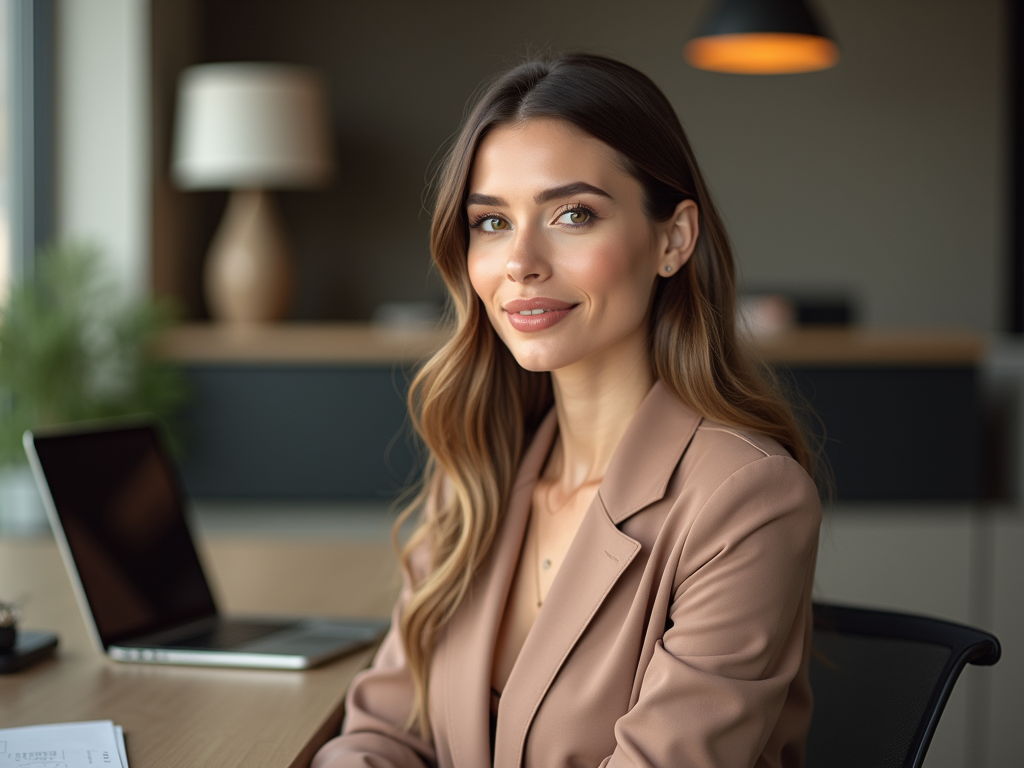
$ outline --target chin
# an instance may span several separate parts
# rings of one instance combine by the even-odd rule
[[[539,349],[531,350],[509,347],[510,351],[520,367],[532,372],[550,372],[574,363],[577,359],[553,350]]]
[[[549,372],[555,369],[553,366],[545,365],[544,363],[516,358],[519,366],[528,371],[540,373],[543,372]]]
[[[533,372],[550,372],[570,365],[581,359],[581,351],[577,345],[564,343],[568,340],[564,338],[517,338],[518,333],[507,338],[501,333],[492,320],[492,327],[501,343],[505,345],[521,368]]]

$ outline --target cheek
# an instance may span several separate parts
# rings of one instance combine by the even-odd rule
[[[467,255],[467,269],[471,284],[474,290],[479,297],[486,302],[490,292],[489,283],[491,282],[488,278],[485,261],[474,255],[473,249],[470,249]]]
[[[596,286],[607,288],[623,287],[625,283],[632,282],[635,278],[635,273],[638,268],[636,261],[623,245],[611,243],[602,246],[589,254],[587,272],[590,281]]]
[[[643,247],[638,247],[636,238],[626,237],[604,243],[592,250],[581,264],[585,281],[594,300],[606,305],[604,309],[620,314],[633,314],[646,311],[649,294],[653,287],[654,277],[650,264],[652,255]]]
[[[471,285],[483,304],[487,315],[493,319],[493,298],[501,283],[504,274],[496,274],[492,264],[486,259],[477,254],[476,255],[471,247],[467,256],[467,270]]]

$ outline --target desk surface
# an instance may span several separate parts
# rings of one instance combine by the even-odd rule
[[[17,674],[0,677],[0,727],[79,720],[110,719],[124,727],[130,768],[265,766],[279,768],[306,766],[315,749],[337,731],[342,717],[343,696],[353,675],[371,661],[371,648],[311,671],[295,672],[131,665],[109,662],[91,647],[63,565],[52,539],[0,539],[0,597],[29,596],[22,623],[26,629],[49,629],[61,635],[58,658]],[[377,616],[387,615],[399,587],[394,559],[386,542],[223,537],[208,537],[201,545],[208,574],[224,610],[233,613],[303,614]]]

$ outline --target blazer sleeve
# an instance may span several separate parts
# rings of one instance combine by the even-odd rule
[[[636,704],[615,725],[616,748],[601,766],[735,768],[755,765],[778,723],[791,684],[800,671],[809,646],[810,602],[821,513],[817,489],[804,470],[789,457],[769,455],[738,468],[709,496],[685,536],[674,582],[675,587],[668,623],[643,676]]]
[[[432,743],[403,728],[412,707],[414,688],[399,629],[401,613],[411,592],[408,574],[403,573],[403,590],[392,612],[391,625],[370,667],[354,677],[346,696],[345,715],[341,735],[325,743],[314,756],[309,768],[426,768],[436,765],[436,755]],[[418,576],[428,567],[429,545],[423,544],[413,553],[410,565]],[[424,511],[425,516],[433,514],[435,502],[430,498]]]
[[[401,727],[412,708],[413,686],[398,628],[400,612],[408,595],[407,587],[394,608],[391,627],[381,645],[371,666],[353,679],[346,697],[346,713],[341,735],[327,742],[314,756],[309,768],[425,768],[436,763],[432,745]]]

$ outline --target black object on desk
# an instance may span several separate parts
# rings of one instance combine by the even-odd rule
[[[19,671],[47,658],[53,654],[58,644],[58,637],[51,632],[31,631],[23,631],[16,632],[13,648],[5,652],[0,652],[0,674],[6,674]]]

